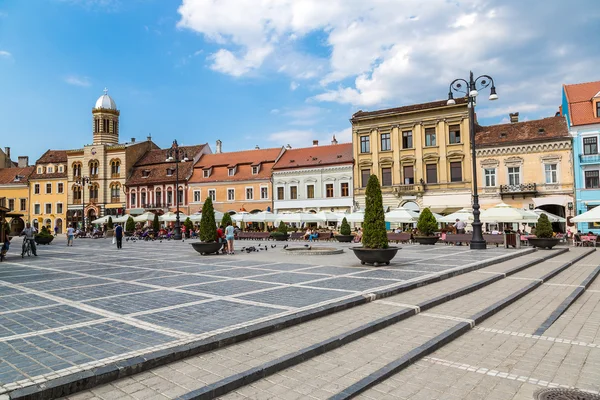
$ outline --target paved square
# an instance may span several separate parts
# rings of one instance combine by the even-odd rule
[[[51,246],[39,246],[38,257],[23,258],[11,251],[0,268],[0,394],[15,388],[16,381],[25,386],[99,366],[212,336],[217,333],[255,324],[398,284],[516,252],[499,248],[491,248],[484,252],[473,252],[467,247],[437,245],[432,247],[404,245],[390,266],[375,268],[361,265],[349,249],[349,244],[329,243],[325,246],[347,249],[343,254],[330,256],[298,256],[285,253],[280,244],[266,251],[225,255],[201,256],[192,249],[189,242],[125,242],[123,250],[117,250],[108,239],[79,239],[68,249],[60,236]],[[238,248],[257,244],[253,242],[237,242]]]

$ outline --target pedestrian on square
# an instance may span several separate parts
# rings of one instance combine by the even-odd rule
[[[54,237],[56,237],[58,233],[58,227],[59,226],[55,225],[54,230]]]
[[[75,231],[72,224],[71,223],[67,229],[67,246],[73,246],[73,242]]]
[[[464,222],[457,218],[456,221],[455,226],[457,234],[465,234],[465,229],[466,225]],[[456,244],[462,247],[462,242],[460,242]]]
[[[122,249],[123,227],[122,229],[122,226],[118,224],[115,229],[115,234],[117,249]]]
[[[231,223],[232,222],[227,222],[227,226],[225,229],[225,236],[227,243],[228,250],[228,254],[233,255],[234,253],[234,228]]]

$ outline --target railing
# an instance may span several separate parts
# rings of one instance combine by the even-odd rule
[[[579,154],[579,157],[580,163],[584,164],[595,163],[600,163],[600,154],[588,154],[590,155],[583,154]]]
[[[80,199],[74,199],[73,202],[73,204],[81,204],[82,202],[82,200]]]
[[[141,206],[141,208],[149,209],[158,208],[164,208],[168,206],[164,203],[142,203]]]
[[[121,197],[111,197],[111,203],[117,203],[121,201],[120,198]]]
[[[112,173],[111,176],[111,178],[118,178],[120,177],[120,173]]]
[[[532,193],[537,192],[536,183],[526,183],[528,184],[510,185],[500,185],[500,194],[513,194],[528,193]]]

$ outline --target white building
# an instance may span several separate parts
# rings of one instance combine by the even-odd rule
[[[353,162],[352,143],[338,144],[334,137],[331,145],[319,146],[317,141],[313,141],[312,147],[287,150],[274,166],[272,174],[275,212],[293,212],[297,211],[312,212],[326,211],[337,212],[351,211],[353,206]]]

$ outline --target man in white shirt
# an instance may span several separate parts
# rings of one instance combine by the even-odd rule
[[[32,253],[36,256],[37,256],[37,251],[35,242],[34,237],[36,230],[35,228],[31,227],[30,223],[26,223],[26,228],[21,232],[20,236],[25,236],[25,239],[23,243],[22,250],[22,255],[24,254],[25,250],[26,241],[29,241]]]
[[[458,234],[465,234],[465,230],[466,224],[459,219],[457,217],[455,225],[457,235]],[[456,244],[462,247],[462,242],[460,242]]]

